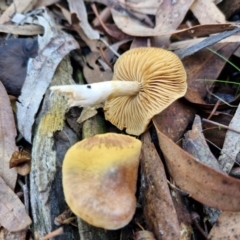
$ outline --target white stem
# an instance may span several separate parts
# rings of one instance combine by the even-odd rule
[[[64,93],[68,96],[69,100],[69,107],[78,106],[85,107],[95,105],[105,101],[109,98],[121,96],[131,96],[135,95],[139,92],[140,88],[140,83],[135,81],[118,81],[112,80],[114,81],[108,81],[90,84],[82,85],[70,85],[54,86],[50,88],[51,91]]]

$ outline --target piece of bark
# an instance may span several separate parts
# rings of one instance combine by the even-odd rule
[[[168,240],[180,239],[180,228],[176,212],[172,200],[168,186],[164,167],[158,154],[153,143],[151,143],[149,132],[143,134],[141,139],[143,143],[142,149],[141,164],[142,173],[141,182],[141,190],[143,193],[143,210],[147,225],[150,230],[154,232],[156,239],[161,240]]]
[[[226,134],[226,135],[223,147],[221,153],[221,154],[218,160],[223,171],[229,174],[232,168],[236,161],[237,156],[240,151],[240,140],[239,133],[233,132],[235,131],[228,130]],[[239,105],[236,112],[229,125],[230,128],[238,130],[240,127],[240,105]]]
[[[59,227],[54,224],[54,219],[64,211],[67,207],[64,198],[61,179],[62,179],[61,167],[64,156],[68,148],[75,143],[78,139],[76,135],[67,125],[64,121],[64,113],[62,109],[53,111],[51,107],[50,108],[49,91],[45,96],[45,97],[41,111],[36,122],[36,125],[32,153],[32,169],[30,175],[30,182],[31,192],[30,196],[33,221],[33,229],[34,239],[38,240]],[[52,84],[72,84],[73,80],[71,79],[72,71],[69,58],[65,58],[58,67],[52,80]],[[64,226],[64,234],[57,237],[56,239],[62,240],[66,239],[71,240],[79,239],[77,228],[73,228],[72,226]],[[66,104],[63,100],[61,104],[61,97],[56,104],[57,105],[64,109]],[[57,133],[52,133],[58,129]]]

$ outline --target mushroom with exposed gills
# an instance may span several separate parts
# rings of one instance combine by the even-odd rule
[[[62,169],[63,177],[63,187],[65,199],[71,210],[78,216],[90,224],[99,227],[112,230],[122,228],[130,222],[135,212],[136,206],[136,200],[135,196],[136,188],[139,159],[141,148],[141,141],[133,137],[121,134],[108,133],[106,134],[101,134],[82,140],[71,147],[67,152],[65,156]]]
[[[122,130],[126,127],[126,132],[133,135],[139,135],[145,131],[153,116],[159,113],[166,108],[177,99],[185,95],[187,87],[186,78],[186,73],[182,63],[178,56],[171,52],[160,48],[154,48],[137,48],[129,50],[120,56],[114,66],[114,71],[113,80],[104,82],[84,85],[72,85],[54,86],[50,88],[53,91],[65,93],[69,98],[69,107],[78,106],[84,107],[97,104],[101,102],[105,102],[104,110],[106,119]]]

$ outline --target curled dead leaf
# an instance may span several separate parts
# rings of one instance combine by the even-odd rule
[[[210,240],[227,239],[239,239],[240,237],[240,230],[239,226],[240,212],[223,212],[218,219],[216,223],[213,227],[210,232],[209,237]]]
[[[26,228],[31,224],[31,220],[27,214],[26,211],[25,207],[18,197],[17,196],[7,185],[1,177],[0,178],[0,190],[1,188],[0,195],[0,224],[9,231],[14,232],[22,230]]]
[[[20,176],[25,176],[30,173],[31,167],[31,154],[26,151],[15,151],[12,155],[12,156],[10,160],[9,166],[10,168],[14,168],[15,167],[18,174],[22,175]]]
[[[225,211],[240,211],[240,180],[233,178],[210,167],[197,161],[195,158],[183,150],[171,140],[166,136],[158,130],[157,131],[159,142],[160,147],[165,157],[169,172],[178,186],[183,190],[189,193],[190,196],[196,200],[206,205]]]
[[[27,162],[31,160],[31,158],[30,154],[26,151],[15,151],[15,153],[14,151],[10,160],[9,167],[10,168],[12,168],[17,167],[23,163]]]

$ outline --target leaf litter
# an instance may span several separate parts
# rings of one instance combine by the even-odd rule
[[[7,38],[14,38],[15,56],[10,52],[5,55],[10,65],[19,63],[20,49],[24,49],[22,57],[31,47],[25,44],[27,37],[38,43],[37,56],[27,55],[24,63],[14,78],[15,70],[9,71],[12,81],[2,79],[0,109],[1,165],[0,169],[1,189],[0,203],[2,214],[0,214],[0,239],[26,239],[27,227],[32,223],[34,231],[30,233],[34,239],[45,239],[58,235],[59,239],[103,239],[192,239],[202,239],[202,235],[210,239],[231,238],[239,236],[238,228],[240,204],[239,198],[240,180],[229,176],[239,166],[239,108],[233,107],[239,105],[239,71],[228,63],[228,59],[238,67],[239,45],[238,35],[239,27],[235,20],[239,18],[238,11],[239,5],[237,1],[211,1],[205,0],[189,1],[115,1],[97,0],[79,1],[29,0],[24,2],[16,1],[8,6],[1,2],[0,29],[2,43],[10,44]],[[61,170],[62,160],[68,148],[83,137],[94,135],[91,130],[96,129],[99,133],[120,131],[104,120],[102,106],[94,106],[83,110],[78,108],[66,109],[66,100],[60,97],[56,100],[48,91],[50,85],[91,83],[111,80],[113,67],[119,55],[132,48],[149,46],[166,48],[174,51],[182,60],[187,73],[188,89],[185,97],[176,101],[161,113],[155,116],[147,131],[140,137],[143,144],[139,176],[140,186],[137,193],[138,208],[131,223],[120,231],[102,231],[83,222],[78,218],[77,223],[65,228],[57,227],[53,220],[66,210],[61,183]],[[19,170],[27,159],[14,157],[11,163],[13,168],[9,168],[11,157],[18,152],[20,146],[31,150],[31,172],[24,177]],[[29,216],[23,204],[30,197],[31,216]],[[21,88],[21,95],[8,90],[16,84]],[[190,219],[194,214],[198,215],[200,220]],[[207,228],[203,224],[205,217],[208,221]],[[0,61],[0,69],[8,69],[3,65]],[[208,46],[216,52],[208,51]],[[30,162],[29,155],[26,162]]]

